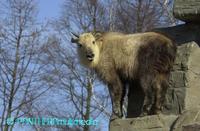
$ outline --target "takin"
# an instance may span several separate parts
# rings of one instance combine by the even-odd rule
[[[115,32],[91,32],[87,33],[84,33],[80,35],[72,34],[74,35],[71,40],[72,43],[76,43],[78,46],[77,50],[80,62],[83,65],[90,69],[94,70],[98,76],[108,87],[111,98],[112,104],[112,108],[113,112],[111,118],[112,119],[118,118],[122,117],[122,106],[126,90],[124,89],[128,83],[135,80],[139,81],[140,86],[144,93],[144,102],[142,110],[146,114],[157,114],[161,112],[167,89],[169,85],[168,84],[169,75],[173,65],[176,54],[176,47],[174,43],[170,39],[163,35],[155,32],[151,32],[131,34],[126,34]],[[152,100],[148,98],[155,98]]]

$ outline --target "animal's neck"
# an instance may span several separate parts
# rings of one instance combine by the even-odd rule
[[[103,45],[103,41],[97,41],[97,44],[99,49],[99,53],[101,53]]]

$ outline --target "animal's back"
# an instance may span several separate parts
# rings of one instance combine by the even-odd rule
[[[174,54],[171,54],[172,56],[168,56],[170,55],[170,49],[171,49],[173,45],[171,41],[171,40],[164,36],[153,32],[148,32],[146,33],[129,34],[109,33],[104,36],[103,46],[104,54],[107,54],[103,57],[107,57],[106,59],[112,63],[113,63],[114,68],[120,72],[127,77],[131,77],[131,78],[135,77],[135,76],[138,71],[138,66],[142,66],[139,64],[147,64],[147,65],[146,69],[151,64],[156,65],[160,63],[159,67],[162,71],[164,68],[168,68],[170,63],[172,58],[168,58],[173,56]],[[168,67],[165,65],[169,65]]]

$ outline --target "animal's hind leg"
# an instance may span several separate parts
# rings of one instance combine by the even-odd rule
[[[153,96],[152,92],[153,94],[151,86],[152,85],[151,82],[151,77],[153,76],[149,75],[145,75],[147,76],[142,77],[140,81],[140,83],[144,93],[144,99],[142,111],[141,117],[142,116],[148,115],[153,102],[152,101],[153,97],[151,96]]]
[[[153,83],[153,87],[155,94],[155,100],[153,105],[151,109],[151,114],[159,114],[161,112],[162,108],[165,98],[166,92],[168,87],[168,83],[166,79],[164,79],[163,75],[159,75],[161,76],[157,77]]]
[[[168,79],[164,79],[166,80],[162,80],[161,87],[162,85],[162,90],[161,99],[161,103],[162,105],[161,106],[163,106],[165,101],[165,97],[167,92],[167,90],[169,86]],[[161,108],[162,108],[163,107],[161,107]]]

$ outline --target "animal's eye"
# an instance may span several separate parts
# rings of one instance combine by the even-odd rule
[[[82,44],[78,43],[78,47],[82,47]]]
[[[95,44],[95,41],[92,41],[93,44]]]

